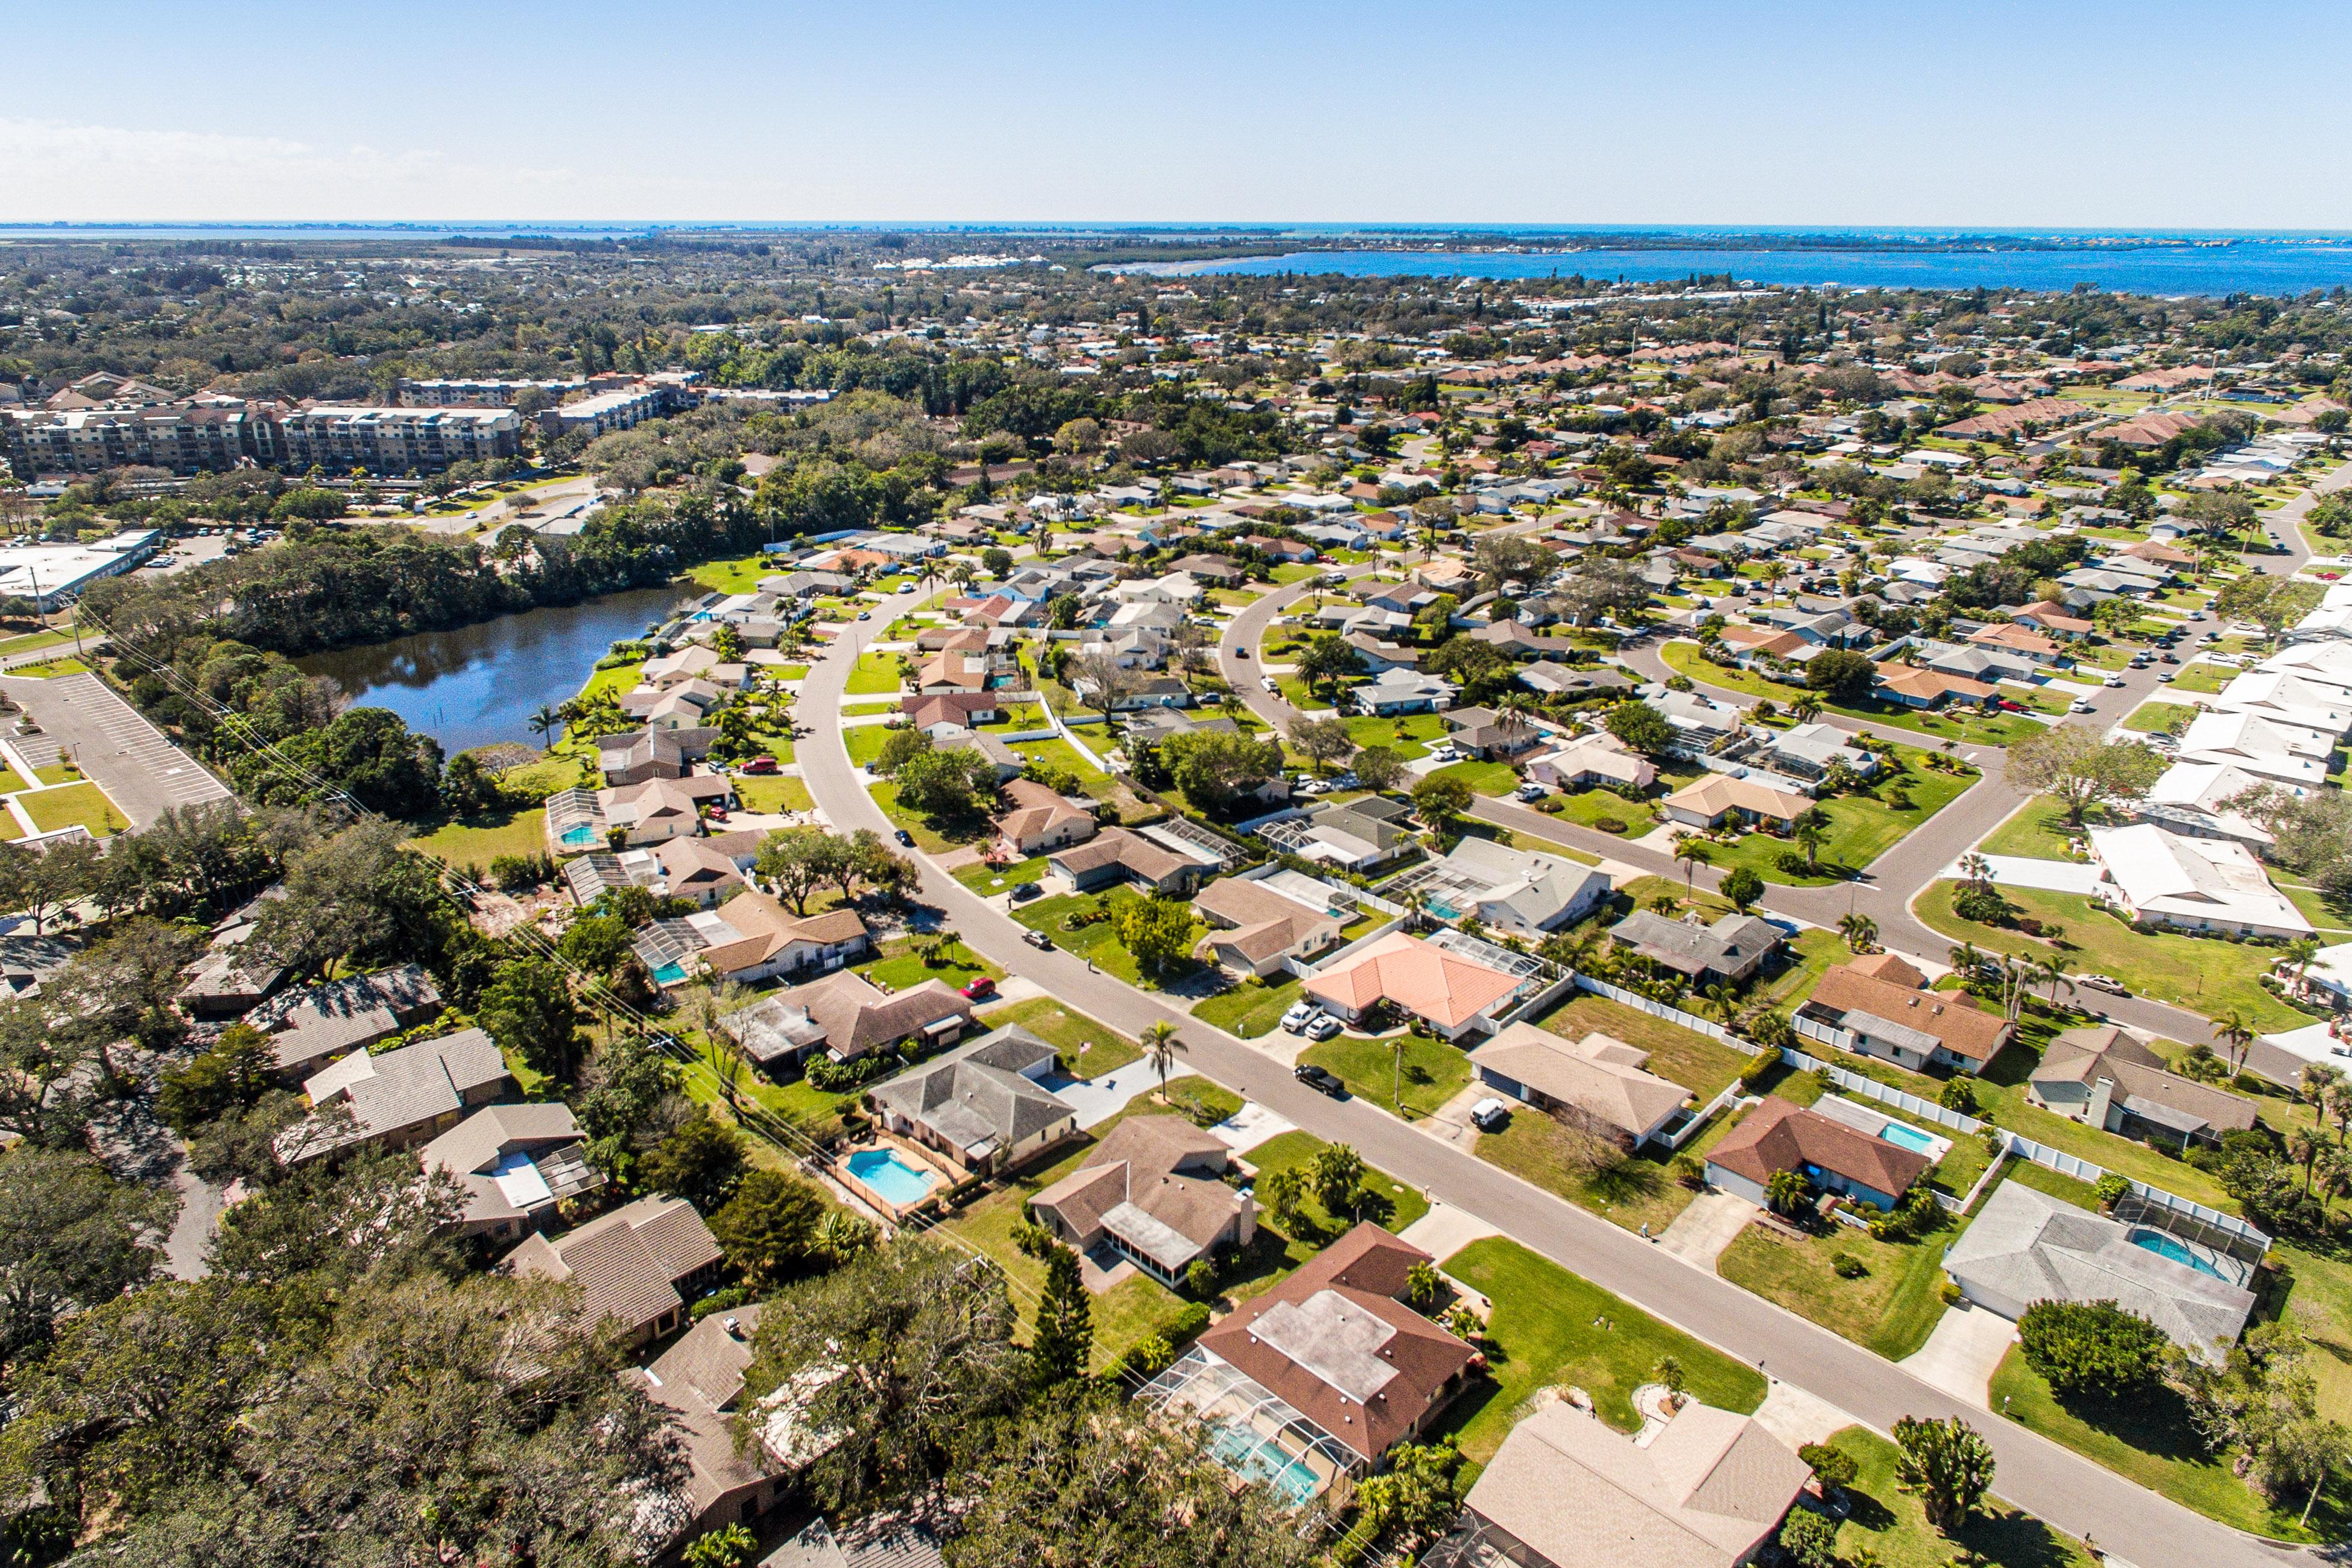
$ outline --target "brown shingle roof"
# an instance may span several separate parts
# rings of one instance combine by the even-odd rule
[[[1932,1163],[1924,1156],[1776,1097],[1767,1099],[1721,1141],[1708,1156],[1709,1162],[1761,1184],[1769,1183],[1774,1173],[1811,1164],[1895,1196],[1908,1189]]]
[[[1922,991],[1879,977],[1850,963],[1826,970],[1805,1005],[1833,1013],[1860,1012],[1915,1029],[1935,1037],[1946,1049],[1981,1067],[1998,1054],[2014,1027],[2005,1019],[1979,1009],[1966,993]]]

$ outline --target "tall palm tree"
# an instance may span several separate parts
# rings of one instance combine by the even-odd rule
[[[1142,1030],[1141,1040],[1143,1058],[1156,1070],[1160,1082],[1160,1096],[1164,1100],[1167,1079],[1177,1057],[1186,1048],[1184,1042],[1178,1037],[1176,1026],[1162,1018],[1155,1021]]]
[[[2213,1021],[2213,1037],[2221,1042],[2231,1058],[2233,1078],[2242,1071],[2243,1056],[2256,1036],[2250,1018],[2242,1009],[2231,1007]]]
[[[1855,912],[1851,912],[1840,920],[1838,928],[1852,951],[1858,952],[1864,952],[1876,942],[1879,932],[1877,923],[1870,917]]]
[[[2301,1070],[2299,1089],[2303,1098],[2324,1117],[2326,1104],[2334,1091],[2341,1087],[2345,1081],[2342,1070],[2327,1063],[2307,1062]]]
[[[1808,869],[1818,867],[1819,851],[1825,840],[1825,836],[1821,828],[1809,820],[1799,825],[1792,836],[1794,841],[1804,853]]]
[[[1792,1215],[1802,1207],[1811,1191],[1803,1176],[1793,1170],[1780,1170],[1772,1173],[1766,1186],[1768,1205],[1774,1212]]]
[[[528,727],[534,737],[545,742],[555,730],[562,726],[563,717],[551,707],[542,704],[533,713],[528,721]]]
[[[1695,868],[1697,864],[1713,864],[1713,855],[1707,844],[1695,834],[1685,834],[1675,842],[1675,859],[1686,869],[1686,893],[1695,897]]]
[[[2063,955],[2053,953],[2035,961],[2034,965],[2037,979],[2047,984],[2049,988],[2049,1005],[2055,1010],[2058,988],[2063,983],[2070,994],[2077,993],[2079,987],[2064,973],[2070,963]]]
[[[1791,717],[1801,722],[1810,722],[1818,718],[1822,710],[1822,705],[1817,698],[1809,693],[1797,699],[1791,705],[1790,710]]]
[[[2305,1191],[2308,1195],[2312,1189],[2315,1164],[2327,1148],[2315,1129],[2310,1126],[2297,1126],[2287,1139],[2287,1152],[2294,1161],[2303,1165],[2305,1172]]]
[[[1409,1035],[1400,1033],[1392,1038],[1392,1103],[1400,1117],[1405,1113],[1402,1101],[1402,1070]]]
[[[1979,974],[1984,958],[1970,942],[1964,942],[1950,949],[1948,958],[1952,967],[1967,979],[1975,980]]]
[[[1958,868],[1972,886],[1990,886],[1993,874],[1990,861],[1980,854],[1971,852],[1959,859]]]

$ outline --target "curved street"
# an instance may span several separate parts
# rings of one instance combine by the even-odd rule
[[[2016,1504],[2145,1568],[2234,1568],[2287,1561],[2295,1550],[2255,1540],[2183,1509],[2029,1431],[1964,1405],[1885,1361],[1360,1100],[1330,1100],[1296,1083],[1284,1062],[1063,952],[1027,947],[1021,926],[919,854],[923,896],[975,951],[1107,1025],[1133,1036],[1156,1020],[1175,1023],[1186,1064],[1321,1138],[1353,1144],[1370,1163],[1492,1225],[1552,1261],[1883,1431],[1905,1415],[1968,1416],[1984,1429],[2000,1463],[1999,1491]],[[852,624],[812,667],[800,696],[813,731],[798,755],[804,780],[824,816],[840,832],[866,826],[887,835],[892,826],[865,789],[843,743],[836,716],[856,657],[881,633],[879,625]],[[1249,607],[1231,634],[1256,638],[1278,604],[1306,590],[1292,590]]]

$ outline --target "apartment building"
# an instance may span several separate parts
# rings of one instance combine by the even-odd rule
[[[514,457],[519,448],[520,419],[511,409],[442,408],[313,405],[285,414],[279,422],[283,432],[285,465],[298,470],[314,466],[331,473],[358,468],[386,473],[440,470],[457,461]]]
[[[27,479],[44,475],[100,473],[129,467],[156,468],[179,475],[230,469],[247,462],[273,467],[283,453],[279,427],[265,410],[234,399],[204,398],[184,402],[131,406],[0,410],[0,451],[16,475]]]
[[[440,378],[401,381],[398,393],[404,405],[421,407],[467,407],[511,408],[521,393],[531,390],[543,391],[556,402],[586,389],[590,384],[582,379],[511,380],[479,378]]]

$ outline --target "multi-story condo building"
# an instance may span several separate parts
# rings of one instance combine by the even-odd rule
[[[330,473],[362,468],[385,473],[438,470],[457,462],[514,456],[519,448],[520,419],[511,409],[436,408],[316,405],[288,412],[280,417],[287,468],[297,470],[316,467]]]
[[[228,398],[205,398],[192,401],[127,407],[81,407],[55,410],[0,410],[0,449],[16,476],[29,479],[44,474],[97,473],[130,467],[152,467],[180,475],[232,468],[245,462],[275,467],[284,455],[278,427],[269,410]]]
[[[547,393],[556,403],[588,387],[589,384],[580,379],[518,380],[447,378],[401,381],[398,393],[404,405],[421,407],[512,407],[519,395],[535,389]]]

